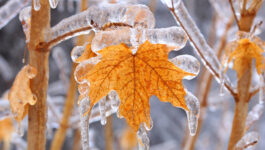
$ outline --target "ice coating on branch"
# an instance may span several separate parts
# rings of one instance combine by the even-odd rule
[[[110,99],[111,107],[114,111],[118,111],[117,110],[120,104],[120,99],[117,93],[115,93],[117,92],[112,90],[108,95],[109,99]]]
[[[50,7],[54,9],[56,8],[60,0],[49,0]]]
[[[48,35],[50,41],[59,37],[67,39],[73,36],[88,33],[90,32],[91,28],[96,31],[108,28],[111,24],[109,23],[120,23],[124,24],[128,26],[149,28],[153,28],[155,24],[155,20],[153,15],[149,8],[144,5],[136,4],[138,5],[109,5],[100,7],[98,6],[94,6],[89,8],[85,11],[75,15],[63,20],[56,25],[51,29],[51,35]],[[76,32],[70,36],[64,35],[70,32]]]
[[[147,40],[152,43],[155,44],[167,44],[169,48],[176,50],[178,50],[184,47],[186,43],[187,39],[185,32],[179,27],[174,26],[172,27],[164,28],[152,29],[148,29],[142,30],[126,28],[122,28],[118,30],[104,31],[97,33],[92,41],[91,46],[92,50],[96,53],[97,51],[102,49],[105,47],[113,45],[117,45],[121,43],[124,43],[130,47],[132,47],[137,48],[139,44],[143,43]]]
[[[30,34],[31,18],[31,6],[29,6],[24,8],[20,11],[19,15],[19,19],[22,25],[24,33],[26,38],[26,42],[29,42],[30,38]]]
[[[181,69],[187,72],[195,74],[193,75],[195,76],[185,76],[184,79],[190,79],[188,80],[192,79],[198,75],[200,70],[200,64],[198,60],[194,57],[190,55],[180,55],[175,57],[169,60]]]
[[[99,108],[101,120],[101,125],[105,125],[107,121],[106,118],[106,97],[102,98],[99,102]]]
[[[264,110],[264,104],[259,103],[257,104],[256,104],[248,114],[246,121],[246,129],[249,129],[251,125],[255,122],[259,120]]]
[[[17,123],[16,132],[21,138],[24,134],[24,128],[22,124],[21,123]]]
[[[147,132],[143,126],[144,125],[140,125],[140,127],[137,133],[138,141],[138,150],[149,150],[150,144],[149,146],[150,142],[147,134]]]
[[[22,8],[26,6],[29,2],[29,0],[8,0],[10,1],[6,1],[8,2],[2,6],[1,5],[0,12],[0,29],[2,28],[19,13]]]
[[[85,99],[80,102],[79,110],[80,112],[80,118],[81,130],[81,134],[82,146],[83,150],[89,150],[89,120],[90,114],[86,115],[83,115],[89,110],[90,106],[90,102],[89,99]]]
[[[181,21],[181,25],[189,38],[192,45],[204,64],[213,75],[214,75],[218,82],[220,82],[217,76],[219,73],[220,63],[211,47],[208,45],[204,37],[197,26],[196,25],[186,9],[182,1],[183,0],[161,0],[167,7],[174,10],[174,14],[173,15],[177,22],[180,23]],[[229,85],[231,87],[230,83],[227,77],[225,75],[224,80],[225,78],[225,83]]]
[[[186,90],[185,89],[186,93],[185,100],[187,106],[189,110],[190,111],[186,111],[188,122],[189,129],[190,131],[190,135],[193,136],[196,134],[197,127],[199,114],[200,108],[200,104],[197,98],[190,92]]]
[[[185,33],[181,27],[173,26],[172,27],[164,28],[153,29],[149,29],[145,31],[146,39],[150,41],[152,43],[167,44],[168,46],[172,46],[172,49],[177,50],[181,49],[185,46],[187,39],[186,33]]]
[[[258,142],[260,138],[258,133],[256,132],[251,132],[247,133],[237,142],[236,147],[235,149],[238,150],[250,149],[251,147],[251,149],[255,147]]]
[[[36,11],[40,10],[41,6],[40,0],[33,0],[33,7],[35,11]]]
[[[0,121],[6,119],[6,118],[11,116],[10,108],[9,101],[8,100],[0,99]]]

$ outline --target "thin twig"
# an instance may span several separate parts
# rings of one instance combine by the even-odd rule
[[[236,21],[236,23],[239,29],[240,25],[239,27],[239,21],[236,14],[235,9],[233,5],[233,4],[232,0],[229,0],[230,5],[232,10],[233,15]]]
[[[169,8],[169,9],[174,16],[176,20],[177,20],[179,24],[183,29],[186,33],[189,38],[189,39],[194,46],[197,50],[198,53],[201,58],[205,63],[208,68],[212,73],[214,76],[220,80],[220,78],[219,74],[213,67],[205,57],[202,52],[204,50],[199,49],[199,47],[195,41],[193,39],[187,30],[186,26],[184,26],[179,18],[175,12],[175,8],[173,7],[171,8]],[[224,83],[224,85],[231,94],[231,95],[235,96],[238,94],[232,89],[234,88],[230,87],[227,83]],[[173,0],[172,1],[172,6],[174,6],[174,4]]]

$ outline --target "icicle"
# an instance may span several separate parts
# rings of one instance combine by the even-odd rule
[[[8,2],[2,6],[1,5],[0,12],[0,29],[4,27],[5,25],[9,23],[9,21],[13,19],[20,11],[21,9],[27,5],[28,5],[29,1],[30,0],[8,0],[10,1],[6,1]]]
[[[79,109],[80,113],[81,130],[81,137],[83,150],[89,150],[89,120],[90,114],[84,116],[84,115],[89,109],[90,105],[90,101],[87,99],[83,99],[80,103]]]
[[[258,142],[260,137],[259,138],[259,134],[256,132],[250,132],[248,133],[247,133],[240,139],[236,145],[236,148],[234,149],[238,150],[242,150],[247,149],[254,148]]]
[[[147,127],[149,126],[145,123],[144,122],[144,126],[147,131],[150,131],[153,127],[153,121],[151,117],[150,118],[150,127]]]
[[[118,44],[123,43],[131,47],[133,47],[133,52],[136,52],[138,45],[143,43],[147,40],[152,43],[155,44],[167,44],[170,49],[178,50],[184,47],[186,43],[187,39],[185,32],[179,27],[174,26],[172,27],[167,28],[149,29],[142,29],[128,28],[124,28],[117,30],[106,31],[97,33],[94,38],[91,44],[92,49],[95,53],[105,47]]]
[[[137,133],[138,141],[138,150],[149,150],[150,145],[149,144],[150,142],[146,131],[144,127],[142,126],[144,125],[140,125],[140,127]]]
[[[216,75],[219,74],[219,69],[220,63],[211,47],[208,45],[204,37],[197,26],[196,25],[186,9],[182,1],[183,0],[161,0],[167,7],[171,9],[171,8],[174,9],[174,15],[176,15],[175,18],[178,23],[181,22],[181,25],[190,39],[192,45],[199,56],[200,56],[201,60],[208,69],[215,77],[219,81]],[[228,77],[224,77],[225,79],[225,83],[231,86],[231,84],[227,78]]]
[[[187,115],[189,129],[190,131],[190,135],[193,136],[196,134],[197,127],[198,121],[199,112],[200,108],[200,104],[198,100],[193,94],[186,90],[186,94],[185,99],[186,104],[189,109],[189,111],[186,111]]]
[[[55,9],[57,6],[59,2],[59,0],[49,0],[50,6],[51,8]]]
[[[256,121],[260,119],[260,117],[262,114],[264,110],[264,104],[260,103],[256,104],[248,114],[246,121],[246,129],[250,129],[248,128]]]
[[[101,125],[105,125],[107,121],[106,118],[106,97],[102,98],[99,102],[99,108],[101,119]]]
[[[17,124],[16,133],[20,136],[22,137],[24,134],[24,129],[21,123],[22,122],[18,122]]]
[[[192,79],[198,75],[200,70],[200,62],[194,57],[190,55],[180,55],[176,57],[175,57],[169,60],[173,63],[181,69],[182,69],[187,72],[195,74],[193,75],[195,76],[188,76],[184,77],[184,79],[188,79],[188,80]]]
[[[117,111],[118,108],[120,104],[120,100],[118,94],[117,95],[116,91],[112,91],[108,94],[111,104],[111,108],[115,111]]]
[[[19,19],[22,25],[24,33],[26,37],[26,42],[28,43],[30,39],[30,29],[31,21],[30,23],[31,19],[31,6],[29,6],[24,8],[20,11],[19,15]]]
[[[33,0],[33,6],[35,11],[36,11],[40,10],[41,6],[40,0]]]

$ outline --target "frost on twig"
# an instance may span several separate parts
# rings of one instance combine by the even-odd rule
[[[183,0],[161,0],[170,10],[172,14],[181,27],[183,28],[187,35],[195,50],[206,67],[213,75],[217,80],[219,83],[220,81],[220,73],[219,69],[220,67],[220,63],[211,47],[208,45],[205,39],[200,31],[187,11],[182,1]],[[235,92],[227,76],[225,76],[224,79],[224,83],[225,87],[229,90],[231,94],[235,95]]]
[[[114,28],[118,28],[115,26],[124,26],[135,27],[140,26],[149,28],[153,28],[155,24],[154,17],[151,12],[146,6],[138,4],[139,5],[111,5],[99,7],[91,7],[87,9],[87,10],[76,15],[74,15],[68,18],[63,20],[53,27],[52,26],[51,32],[47,33],[47,38],[48,36],[47,42],[51,46],[57,43],[70,38],[76,36],[89,33],[92,29],[96,31],[100,30],[104,30],[104,29],[113,27]]]
[[[9,21],[13,19],[20,11],[21,9],[27,5],[31,1],[27,0],[9,0],[7,3],[0,8],[0,29],[4,27],[5,25],[9,23]]]
[[[264,104],[260,103],[256,104],[248,114],[246,122],[246,130],[248,130],[251,126],[252,124],[259,120],[264,110]]]

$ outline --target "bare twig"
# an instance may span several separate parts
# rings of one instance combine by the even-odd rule
[[[229,0],[230,5],[232,10],[233,15],[236,21],[238,28],[239,26],[239,21],[236,14],[234,6],[232,0]]]

